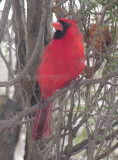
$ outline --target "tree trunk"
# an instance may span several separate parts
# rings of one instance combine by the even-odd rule
[[[33,86],[36,68],[39,63],[42,52],[44,48],[49,42],[51,38],[52,32],[51,28],[52,16],[50,10],[52,3],[52,1],[44,0],[28,0],[27,3],[27,24],[26,22],[25,11],[24,6],[25,8],[24,1],[22,0],[13,0],[13,5],[12,3],[13,9],[13,25],[15,36],[16,55],[17,59],[16,64],[16,74],[17,74],[24,68],[31,56],[35,47],[40,28],[41,27],[40,23],[43,17],[43,16],[45,12],[46,18],[46,22],[43,27],[44,27],[44,31],[42,41],[40,41],[41,45],[41,49],[40,47],[37,56],[35,56],[35,63],[31,67],[27,73],[23,78],[23,79],[14,85],[15,89],[13,98],[13,102],[7,98],[5,100],[5,104],[0,105],[0,119],[9,119],[19,111],[29,107],[30,105],[30,100],[33,94]],[[14,128],[10,128],[8,133],[8,130],[5,130],[5,132],[0,134],[1,139],[0,148],[2,148],[2,150],[0,150],[0,155],[1,159],[8,160],[13,160],[15,148],[17,143],[20,131],[20,127],[16,127]],[[34,156],[36,151],[32,149],[33,145],[31,141],[31,132],[32,126],[28,125],[27,129],[28,131],[26,141],[26,148],[25,155],[24,159],[29,160],[33,160],[37,157]],[[39,155],[36,156],[40,157]],[[37,150],[39,149],[38,147]]]
[[[44,0],[28,0],[27,3],[27,33],[28,39],[28,60],[32,54],[37,41],[37,38],[39,33],[40,27],[42,27],[40,23],[43,16],[44,12],[46,12],[46,24],[43,26],[45,30],[44,29],[43,37],[42,41],[40,43],[42,44],[42,48],[40,48],[38,54],[35,58],[35,64],[30,68],[29,72],[28,72],[31,78],[31,82],[32,80],[34,83],[35,74],[38,63],[39,65],[41,54],[42,56],[42,51],[43,51],[45,46],[50,42],[52,35],[51,23],[52,21],[52,13],[50,13],[50,9],[52,5],[52,1]],[[39,146],[36,147],[34,146],[36,145],[31,142],[31,133],[32,127],[27,129],[31,130],[29,131],[27,135],[27,139],[25,160],[35,160],[39,159],[43,160],[43,156],[38,154],[39,150]],[[33,93],[32,88],[34,87],[29,87],[31,89],[32,95]],[[35,147],[35,149],[33,148]]]

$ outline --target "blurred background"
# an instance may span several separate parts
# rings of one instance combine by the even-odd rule
[[[0,5],[0,140],[0,160],[101,160],[118,160],[118,71],[118,4],[117,0],[99,0],[97,1],[91,0],[27,0],[1,0]],[[30,101],[35,91],[35,73],[37,66],[40,62],[40,58],[45,47],[51,40],[54,31],[51,25],[53,21],[56,21],[61,18],[70,18],[76,20],[78,26],[82,32],[85,49],[86,59],[86,64],[85,69],[81,77],[83,77],[83,84],[85,80],[91,80],[91,83],[73,89],[64,94],[53,102],[53,107],[55,110],[58,106],[62,109],[58,109],[52,113],[52,121],[51,125],[52,131],[52,136],[48,139],[45,138],[38,142],[34,143],[31,140],[31,133],[35,115],[35,113],[22,115],[18,121],[14,119],[20,112],[25,113],[27,109],[31,108]],[[34,55],[34,49],[38,40],[38,35],[42,26],[44,30],[42,39],[39,43],[38,52]],[[101,78],[100,82],[94,83],[93,79],[97,79]],[[45,22],[44,24],[40,23],[46,14]],[[25,74],[21,74],[23,70]],[[108,77],[105,80],[104,77]],[[26,68],[30,65],[28,69]]]

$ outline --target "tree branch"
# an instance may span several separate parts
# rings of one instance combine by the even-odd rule
[[[42,103],[43,102],[39,102],[39,104],[32,106],[34,107],[29,108],[26,110],[20,112],[14,117],[10,120],[9,119],[7,124],[5,121],[5,124],[0,127],[0,131],[4,130],[5,129],[10,127],[23,117],[27,116],[27,115],[36,111],[37,110],[46,106],[56,99],[60,97],[61,95],[65,93],[69,90],[74,89],[76,92],[81,86],[86,85],[88,85],[100,83],[103,84],[105,83],[110,79],[114,77],[118,76],[118,71],[113,71],[115,72],[112,72],[108,74],[101,78],[97,79],[86,80],[76,81],[72,81],[72,83],[68,86],[58,91],[53,95]]]
[[[12,86],[16,83],[21,80],[24,74],[26,74],[26,73],[30,68],[34,62],[36,56],[37,56],[39,49],[43,48],[42,47],[42,43],[41,43],[43,39],[44,33],[44,31],[45,27],[44,27],[46,23],[46,21],[47,17],[46,19],[48,12],[47,14],[47,10],[45,7],[45,10],[44,10],[42,15],[41,18],[40,28],[37,40],[35,47],[33,51],[33,53],[30,58],[24,69],[18,74],[16,78],[8,82],[4,81],[5,82],[0,82],[0,87],[7,87]],[[50,3],[50,1],[45,2],[48,3]],[[48,4],[47,6],[49,6]]]
[[[56,9],[61,5],[67,1],[68,0],[64,0],[54,6],[52,8],[52,12],[55,8]]]
[[[0,24],[0,44],[3,38],[4,33],[6,24],[8,19],[8,16],[12,3],[13,0],[6,0],[5,2],[4,9],[3,10],[1,19]]]
[[[0,49],[0,53],[1,57],[3,60],[8,70],[11,77],[14,78],[14,73],[11,67],[6,59],[3,54],[1,50],[1,47]]]

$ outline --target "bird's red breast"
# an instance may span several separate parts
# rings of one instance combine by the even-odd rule
[[[46,98],[52,95],[57,89],[61,88],[68,82],[73,79],[76,79],[83,70],[84,69],[85,57],[84,51],[83,40],[82,35],[77,26],[75,21],[66,19],[61,19],[58,23],[63,26],[60,22],[68,23],[69,26],[66,31],[65,35],[61,38],[53,38],[49,45],[46,48],[42,57],[42,59],[38,69],[38,80],[41,90],[42,95],[45,99]]]

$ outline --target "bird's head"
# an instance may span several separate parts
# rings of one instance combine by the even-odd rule
[[[52,25],[55,29],[56,31],[54,35],[54,39],[58,39],[63,38],[65,35],[70,34],[68,35],[72,34],[70,35],[74,34],[75,35],[78,30],[77,23],[77,22],[71,19],[61,18],[63,19],[61,19],[56,22],[52,23]]]

